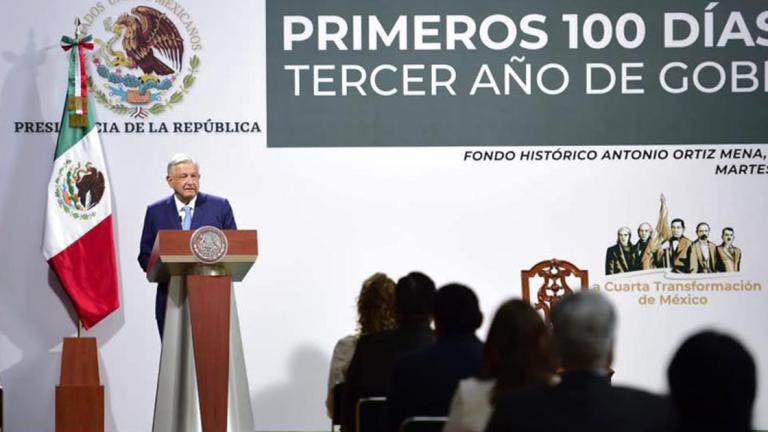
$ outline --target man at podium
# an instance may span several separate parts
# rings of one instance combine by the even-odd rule
[[[223,198],[199,192],[200,179],[199,166],[188,154],[176,154],[168,161],[166,181],[173,191],[172,195],[149,205],[146,211],[140,244],[138,259],[142,269],[146,272],[155,239],[159,230],[176,229],[196,229],[202,226],[213,226],[221,229],[232,230],[237,229],[232,209],[228,201]],[[159,283],[157,289],[155,314],[159,332],[162,339],[168,291],[167,283]]]

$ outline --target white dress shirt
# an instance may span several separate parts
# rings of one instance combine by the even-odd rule
[[[189,203],[185,205],[174,193],[174,199],[179,216],[179,220],[182,224],[186,213],[182,210],[185,206],[191,209],[190,213],[190,217],[193,217],[197,196],[193,197]]]
[[[331,419],[333,414],[333,387],[337,384],[345,381],[345,375],[355,351],[356,345],[360,334],[354,334],[343,337],[339,340],[334,348],[330,366],[328,381],[328,385],[326,401],[327,414]]]
[[[492,413],[493,407],[490,401],[493,389],[495,385],[496,380],[480,380],[476,378],[469,378],[460,381],[452,400],[448,418],[442,432],[482,432],[484,431]]]

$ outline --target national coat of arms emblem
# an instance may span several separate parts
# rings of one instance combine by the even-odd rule
[[[217,228],[212,226],[203,226],[195,231],[190,238],[190,249],[194,257],[199,261],[205,264],[213,264],[218,262],[226,255],[228,248],[228,241],[224,232]]]
[[[57,204],[67,214],[76,219],[88,220],[94,217],[96,213],[93,209],[98,205],[104,195],[106,185],[104,174],[91,162],[77,162],[68,159],[58,170],[55,181],[55,196]]]
[[[161,113],[181,102],[193,85],[200,66],[200,58],[195,54],[190,57],[184,39],[177,26],[169,16],[157,9],[147,6],[135,6],[127,13],[120,14],[114,22],[112,16],[103,20],[103,27],[109,35],[104,39],[96,37],[94,41],[96,48],[91,59],[97,71],[88,81],[97,101],[117,114],[126,114],[136,118],[144,118]]]

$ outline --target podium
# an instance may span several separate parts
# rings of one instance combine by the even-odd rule
[[[210,227],[202,227],[196,231],[180,230],[163,230],[158,233],[148,265],[147,278],[150,282],[168,283],[168,294],[153,423],[153,432],[207,432],[254,431],[253,420],[233,283],[242,281],[258,255],[256,230],[220,230]],[[222,253],[214,260],[201,256],[198,246],[204,250],[216,250]],[[202,239],[199,234],[206,229],[208,236]]]

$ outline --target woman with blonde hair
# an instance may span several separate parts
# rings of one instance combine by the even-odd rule
[[[358,324],[358,329],[357,333],[343,337],[336,343],[331,360],[328,382],[328,389],[326,401],[327,415],[333,419],[333,389],[335,385],[344,382],[346,371],[353,356],[358,339],[361,335],[395,328],[394,300],[395,282],[382,273],[375,273],[364,282],[357,300]]]

